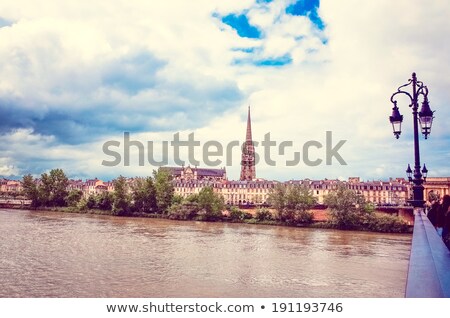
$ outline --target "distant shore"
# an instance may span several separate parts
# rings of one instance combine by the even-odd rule
[[[315,220],[310,223],[303,223],[291,224],[277,220],[259,220],[253,217],[240,220],[231,219],[225,215],[219,219],[213,220],[206,220],[201,218],[201,216],[188,220],[174,218],[169,215],[154,213],[142,213],[136,212],[127,216],[119,216],[115,215],[109,210],[92,209],[84,210],[83,211],[73,207],[42,207],[34,209],[34,208],[15,207],[11,209],[41,212],[50,212],[73,213],[77,214],[100,215],[113,216],[125,218],[154,218],[170,220],[183,221],[217,222],[228,223],[237,223],[262,225],[277,226],[290,227],[307,228],[326,229],[362,231],[384,233],[392,233],[411,234],[413,230],[413,226],[405,224],[402,226],[392,224],[391,226],[383,227],[378,230],[369,228],[364,226],[360,226],[346,229],[339,228],[334,224],[325,220]]]

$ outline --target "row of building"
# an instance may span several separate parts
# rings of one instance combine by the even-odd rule
[[[318,203],[322,204],[326,196],[341,184],[361,195],[369,202],[379,205],[404,205],[411,196],[411,185],[407,180],[398,178],[387,181],[362,181],[358,177],[350,178],[346,181],[336,180],[312,180],[308,179],[300,180],[292,180],[283,182],[260,179],[250,180],[227,180],[225,169],[213,169],[182,167],[168,167],[166,168],[172,176],[175,193],[185,198],[190,195],[199,193],[202,188],[209,186],[213,188],[215,192],[221,194],[224,198],[225,203],[232,205],[263,205],[268,204],[269,195],[276,185],[282,183],[304,185],[310,188]],[[82,191],[84,196],[98,195],[104,192],[114,192],[114,181],[105,182],[97,178],[85,180],[69,180],[68,191],[76,189]],[[424,185],[426,199],[431,192],[441,196],[450,193],[450,178],[428,178]],[[19,195],[22,191],[22,182],[17,180],[0,179],[0,193],[4,195]],[[132,183],[135,178],[130,178],[127,182]]]
[[[173,177],[174,182],[175,192],[183,197],[198,193],[204,186],[211,186],[215,192],[219,193],[223,196],[226,203],[232,205],[243,205],[247,204],[258,205],[268,204],[269,195],[276,185],[281,183],[290,184],[305,185],[311,189],[319,204],[323,204],[325,197],[337,188],[341,184],[361,195],[369,202],[381,205],[404,205],[410,197],[411,189],[408,181],[404,179],[398,179],[386,181],[361,181],[360,178],[351,178],[347,181],[335,180],[312,180],[308,179],[302,180],[292,180],[284,182],[272,181],[260,179],[231,181],[227,180],[225,169],[203,169],[187,167],[181,167],[171,168],[167,168]]]

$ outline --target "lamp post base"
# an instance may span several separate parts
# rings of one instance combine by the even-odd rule
[[[407,202],[413,206],[415,208],[423,208],[423,207],[425,203],[425,201],[423,200],[407,200]]]

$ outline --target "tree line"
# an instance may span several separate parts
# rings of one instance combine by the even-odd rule
[[[324,227],[328,227],[347,230],[365,230],[381,232],[409,232],[409,225],[398,217],[390,215],[376,213],[373,204],[366,201],[363,195],[359,194],[341,184],[324,197],[324,203],[328,209],[328,221],[323,224]],[[288,224],[304,224],[313,222],[313,214],[311,210],[317,203],[312,191],[308,186],[300,184],[287,185],[283,184],[278,184],[269,196],[269,202],[277,212],[277,219]]]
[[[48,173],[42,173],[39,183],[30,174],[23,176],[23,191],[26,197],[31,200],[31,206],[35,208],[42,207],[71,207],[83,211],[91,209],[97,209],[107,211],[111,211],[111,214],[123,216],[130,215],[135,212],[148,213],[162,213],[166,212],[172,203],[174,192],[174,188],[171,181],[171,177],[167,171],[160,169],[153,172],[153,176],[142,178],[136,178],[129,182],[125,177],[120,176],[113,181],[114,187],[114,191],[111,192],[105,191],[98,194],[92,194],[86,197],[80,189],[74,189],[68,190],[69,180],[62,169],[53,169]]]
[[[68,190],[69,180],[62,169],[54,169],[47,173],[43,173],[39,183],[30,175],[23,176],[23,190],[34,208],[45,207],[67,207],[75,212],[96,212],[121,216],[159,216],[173,219],[188,220],[223,221],[275,224],[295,226],[300,225],[310,225],[314,220],[313,207],[317,204],[317,200],[309,186],[301,184],[277,184],[268,197],[268,201],[275,213],[266,208],[260,208],[253,214],[241,210],[237,207],[225,205],[223,196],[209,186],[203,187],[198,193],[190,195],[184,198],[175,193],[171,175],[167,170],[162,169],[154,170],[152,176],[134,179],[130,181],[121,175],[113,181],[114,191],[84,196],[82,191],[77,189]],[[343,185],[338,185],[336,189],[332,191],[325,197],[324,202],[328,207],[328,222],[321,223],[321,226],[342,229],[359,229],[384,232],[408,232],[409,226],[397,217],[375,213],[373,205],[365,200],[363,196],[354,192]]]
[[[82,190],[76,189],[68,190],[69,180],[62,169],[53,169],[48,173],[42,174],[39,182],[29,174],[23,177],[23,193],[31,202],[32,208],[60,207],[67,207],[77,212],[87,212],[96,210],[103,211],[107,214],[122,216],[158,214],[174,219],[192,219],[196,217],[205,220],[219,220],[225,207],[223,197],[213,191],[212,187],[204,187],[197,193],[184,198],[175,194],[172,178],[168,171],[163,169],[154,170],[152,176],[141,178],[134,178],[131,182],[121,175],[113,181],[114,191],[110,192],[105,191],[84,197]]]

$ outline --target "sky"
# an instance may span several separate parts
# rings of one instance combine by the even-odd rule
[[[365,180],[405,177],[406,165],[414,162],[412,116],[407,95],[398,98],[398,105],[404,117],[400,139],[395,140],[388,118],[392,110],[390,96],[416,72],[419,80],[427,85],[431,109],[436,111],[431,134],[427,140],[420,136],[421,161],[426,163],[430,176],[450,176],[450,128],[448,124],[450,95],[450,45],[447,39],[450,32],[450,2],[446,0],[424,1],[289,0],[187,1],[178,0],[156,1],[42,0],[1,0],[0,5],[0,166],[0,176],[17,179],[28,173],[37,176],[53,168],[62,168],[70,178],[95,178],[110,180],[120,175],[132,177],[150,175],[157,165],[148,163],[147,154],[162,159],[163,142],[168,142],[168,165],[176,165],[171,142],[177,132],[181,140],[186,140],[191,133],[199,143],[193,152],[201,167],[226,168],[229,180],[239,179],[241,150],[233,148],[227,161],[225,154],[214,158],[221,163],[206,165],[203,145],[219,143],[225,150],[232,141],[244,142],[248,107],[251,106],[253,140],[261,143],[268,132],[277,145],[270,152],[274,165],[260,159],[256,167],[257,177],[272,180],[342,178],[358,176]],[[124,132],[144,146],[144,165],[139,165],[139,147],[131,146],[129,166],[124,159]],[[304,145],[316,144],[309,149],[307,160],[323,159],[319,165],[311,166],[303,160],[291,166],[286,165],[298,151],[304,159]],[[331,148],[344,141],[338,151],[345,164],[334,157],[326,163],[327,131]],[[109,142],[120,145],[107,148],[118,153],[122,159],[114,167],[103,164],[115,158],[103,148]],[[182,148],[180,158],[189,166],[187,149]],[[283,153],[279,147],[281,142],[293,142]],[[263,154],[262,147],[255,147],[259,155]]]

